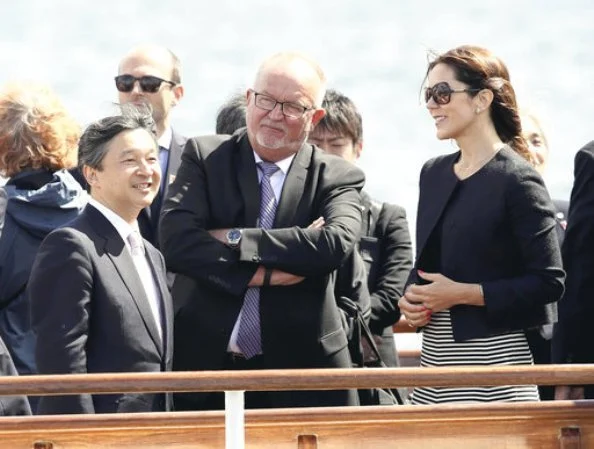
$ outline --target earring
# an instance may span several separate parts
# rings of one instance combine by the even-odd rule
[[[479,114],[481,112],[480,108],[477,107],[475,111],[476,114]]]

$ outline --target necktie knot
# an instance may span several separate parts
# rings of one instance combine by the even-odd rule
[[[257,163],[264,176],[269,177],[271,176],[280,169],[275,163],[265,161],[261,161]]]
[[[138,231],[134,231],[129,234],[128,239],[131,248],[131,252],[133,256],[144,256],[144,245],[141,237]]]

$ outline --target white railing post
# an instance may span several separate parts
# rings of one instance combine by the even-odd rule
[[[226,449],[245,449],[245,426],[244,391],[225,391],[225,435]]]

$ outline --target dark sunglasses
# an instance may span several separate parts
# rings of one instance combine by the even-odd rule
[[[143,76],[138,78],[128,74],[115,76],[116,89],[121,92],[127,93],[132,91],[134,87],[134,83],[138,80],[141,90],[148,93],[154,93],[158,91],[163,82],[170,84],[170,85],[175,87],[176,83],[168,80],[165,80],[155,76]]]
[[[424,95],[425,103],[428,103],[432,97],[436,104],[443,105],[450,103],[452,93],[469,92],[477,92],[481,89],[474,88],[456,89],[452,89],[447,82],[439,82],[433,86],[425,88]]]

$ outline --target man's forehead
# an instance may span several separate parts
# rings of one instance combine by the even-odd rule
[[[149,72],[152,71],[167,71],[172,69],[172,66],[170,58],[157,57],[156,55],[141,53],[135,53],[129,55],[122,60],[119,66],[120,72],[128,70],[140,70]]]
[[[332,140],[351,139],[347,135],[337,132],[326,129],[328,128],[324,128],[317,126],[311,133],[311,137],[319,139]]]

